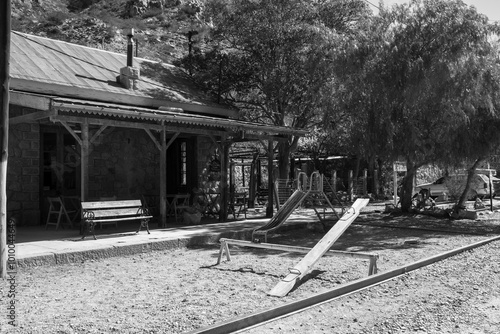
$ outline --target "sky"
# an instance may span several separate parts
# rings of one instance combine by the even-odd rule
[[[472,6],[475,6],[478,12],[484,14],[492,21],[500,21],[500,0],[461,0],[465,3]],[[407,0],[382,0],[386,6],[389,6],[396,3],[400,4],[410,2]],[[379,2],[378,0],[369,0],[369,2],[377,6]],[[372,7],[372,11],[373,9],[376,13],[376,9]]]

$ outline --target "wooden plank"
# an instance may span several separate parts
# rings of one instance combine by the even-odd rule
[[[132,217],[123,217],[117,218],[99,219],[93,219],[92,221],[96,223],[111,222],[123,221],[134,220],[149,219],[154,217],[152,216],[134,216]]]
[[[46,111],[40,111],[15,117],[9,119],[10,124],[30,123],[34,123],[45,118],[47,118],[51,117],[57,113],[54,111],[48,110]]]
[[[42,111],[46,111],[50,109],[50,103],[51,99],[48,97],[31,94],[24,93],[20,92],[16,92],[10,91],[10,104],[15,105],[21,106],[38,110]],[[12,117],[10,120],[12,124]]]
[[[91,212],[94,214],[94,218],[114,217],[127,216],[134,216],[138,214],[138,208],[123,208],[117,209],[119,208],[115,209],[108,209],[92,210],[88,210],[86,211]]]
[[[142,206],[142,204],[140,200],[121,200],[119,201],[101,201],[83,202],[81,203],[82,207],[82,209],[92,209],[113,208],[117,208],[130,207],[134,206],[138,207]]]
[[[332,246],[358,216],[361,209],[367,205],[370,199],[357,199],[352,206],[330,230],[311,250],[296,266],[291,269],[289,274],[284,278],[268,293],[269,295],[282,297],[288,294],[292,290],[295,285],[299,283],[302,278],[309,273],[314,265]]]

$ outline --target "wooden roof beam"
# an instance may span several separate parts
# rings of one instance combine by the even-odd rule
[[[51,99],[50,97],[27,93],[14,91],[10,90],[10,104],[39,110],[44,111],[49,110],[51,105]]]
[[[34,123],[40,120],[45,118],[49,118],[57,114],[57,112],[49,110],[45,111],[41,111],[28,114],[20,116],[10,118],[9,121],[10,124],[29,123]]]

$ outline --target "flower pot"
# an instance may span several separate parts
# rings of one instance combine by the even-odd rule
[[[199,224],[201,220],[202,215],[198,212],[194,213],[184,212],[183,215],[183,219],[184,223],[189,225],[194,224]]]

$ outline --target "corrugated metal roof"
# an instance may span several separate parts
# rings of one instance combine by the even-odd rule
[[[25,90],[23,85],[19,84],[15,79],[67,87],[79,88],[90,91],[99,91],[111,94],[126,94],[132,97],[148,98],[188,104],[224,108],[213,102],[210,97],[199,90],[185,73],[175,66],[151,61],[139,58],[134,58],[134,66],[140,68],[140,78],[137,84],[137,90],[130,90],[117,83],[116,77],[120,75],[120,68],[125,67],[127,60],[126,55],[69,43],[17,32],[11,32],[11,46],[10,75],[12,79],[11,84],[11,89]],[[29,92],[38,93],[48,93],[43,91],[37,91],[33,89]]]
[[[241,121],[225,118],[238,116],[235,111],[226,109],[211,101],[204,93],[199,90],[185,73],[175,66],[134,58],[134,67],[140,67],[140,79],[135,90],[126,89],[116,80],[121,68],[126,66],[127,56],[111,52],[17,32],[12,32],[10,65],[11,89],[15,91],[33,93],[50,98],[52,113],[41,113],[31,120],[36,120],[49,117],[74,116],[97,117],[155,124],[174,124],[189,132],[195,129],[206,129],[219,133],[238,132],[243,131],[248,134],[280,136],[285,135],[304,135],[305,131],[285,127]],[[158,107],[167,107],[167,111],[162,111]]]
[[[188,114],[174,108],[170,110],[160,110],[112,104],[89,102],[74,99],[54,98],[52,101],[52,109],[60,115],[86,115],[86,117],[108,118],[119,120],[126,120],[156,124],[174,124],[186,126],[194,128],[204,128],[211,129],[223,132],[236,132],[243,131],[258,135],[304,135],[304,131],[285,127],[228,119],[199,115]]]

